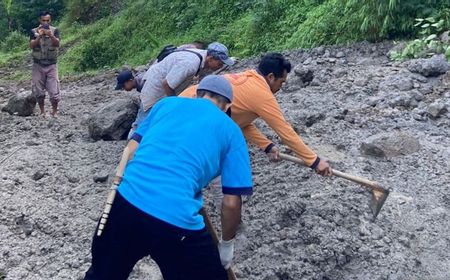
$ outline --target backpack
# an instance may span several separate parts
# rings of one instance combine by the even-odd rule
[[[203,63],[203,58],[199,53],[189,50],[185,49],[181,50],[178,50],[176,46],[172,45],[166,45],[160,52],[157,56],[157,58],[156,58],[158,63],[164,59],[166,57],[172,53],[176,52],[180,52],[183,51],[192,53],[197,55],[197,56],[200,60],[199,68],[198,69],[195,75],[197,76],[201,69],[202,61]]]
[[[177,47],[173,45],[166,45],[160,52],[157,56],[157,62],[159,62],[161,61],[170,54],[176,51],[177,49]]]

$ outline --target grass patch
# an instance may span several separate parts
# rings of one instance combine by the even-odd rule
[[[27,67],[23,62],[27,61],[27,57],[30,55],[30,51],[23,51],[16,53],[8,53],[0,52],[0,68],[6,68],[7,70],[1,78],[7,80],[24,81],[28,79],[31,79],[31,69],[28,69],[28,65]]]
[[[59,59],[60,76],[70,76],[75,73],[95,71],[119,67],[125,64],[132,66],[145,64],[155,56],[164,45],[188,43],[197,40],[208,42],[220,41],[228,47],[232,56],[246,57],[257,55],[263,52],[289,49],[314,47],[320,45],[342,44],[362,40],[377,41],[387,39],[414,37],[418,35],[413,25],[415,18],[431,16],[438,13],[445,21],[444,26],[450,27],[450,3],[446,0],[423,1],[419,0],[402,1],[396,0],[253,0],[228,1],[213,0],[206,2],[202,0],[183,1],[179,0],[126,0],[122,1],[100,0],[80,1],[76,0],[66,7],[66,15],[57,25],[61,32],[61,55]],[[25,44],[20,42],[18,49],[9,51],[13,41],[25,42],[24,38],[14,33],[7,44],[1,43],[9,52],[21,53]],[[1,55],[0,66],[21,56]],[[117,7],[110,3],[122,3]],[[84,11],[79,8],[82,1]]]
[[[17,52],[13,53],[9,52],[0,52],[0,67],[7,67],[12,66],[15,64],[22,63],[25,59],[30,53],[30,51],[20,51],[22,52]]]

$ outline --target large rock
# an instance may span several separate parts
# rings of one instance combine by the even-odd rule
[[[36,104],[36,100],[35,96],[32,92],[28,91],[23,91],[16,94],[12,97],[9,100],[6,106],[2,108],[2,111],[5,111],[11,114],[16,114],[20,116],[28,116],[33,115]]]
[[[418,59],[412,60],[407,63],[407,69],[414,73],[418,73],[426,77],[435,77],[445,73],[450,69],[450,64],[446,60],[445,55],[436,55],[428,59]]]
[[[130,98],[131,99],[118,99],[102,107],[93,113],[88,120],[89,136],[95,140],[118,140],[125,139],[136,117],[139,106],[137,102]]]
[[[361,145],[360,149],[363,154],[372,156],[381,157],[392,157],[410,154],[417,152],[420,148],[420,144],[418,140],[411,136],[405,133],[393,132],[395,133],[384,133],[372,136],[366,139]]]

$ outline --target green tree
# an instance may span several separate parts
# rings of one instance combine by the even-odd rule
[[[11,14],[12,0],[4,0],[2,1],[4,9],[6,13],[7,22],[8,26],[8,31],[11,32],[12,30],[12,19]]]
[[[39,13],[43,11],[48,11],[52,16],[52,21],[56,21],[61,18],[65,7],[64,0],[15,0],[14,11],[14,16],[17,20],[17,30],[23,32],[27,32],[33,28],[37,26]]]
[[[66,0],[66,19],[68,23],[72,23],[76,22],[84,24],[88,24],[96,21],[105,17],[115,14],[120,11],[122,7],[127,1],[123,0]]]

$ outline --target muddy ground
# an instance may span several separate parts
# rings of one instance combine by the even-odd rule
[[[304,168],[288,162],[270,163],[263,152],[251,147],[255,194],[245,202],[243,217],[245,228],[238,238],[234,268],[239,279],[286,280],[311,279],[430,279],[441,280],[450,279],[450,113],[444,111],[435,117],[429,114],[431,104],[438,102],[447,104],[450,97],[450,73],[429,79],[409,72],[402,63],[390,62],[386,56],[390,43],[376,44],[361,43],[346,47],[323,47],[307,51],[300,50],[287,53],[297,70],[292,72],[283,91],[277,95],[282,110],[304,140],[324,158],[328,158],[336,169],[376,180],[392,191],[376,222],[372,222],[368,206],[369,196],[359,185],[337,178],[323,178]],[[86,121],[93,111],[123,94],[113,91],[114,72],[105,72],[94,77],[62,81],[61,115],[58,119],[43,119],[36,116],[22,117],[0,112],[0,274],[6,279],[81,279],[90,264],[90,243],[108,191],[109,183],[96,180],[112,173],[126,141],[94,141],[89,138]],[[395,140],[399,134],[419,141],[420,147],[417,151],[406,145],[399,153],[388,153],[384,156],[365,155],[360,147],[362,143],[382,133]],[[159,279],[157,269],[147,258],[136,266],[130,279]],[[0,87],[0,105],[17,91],[30,89],[29,84],[2,80]],[[206,191],[206,203],[217,225],[217,211]],[[253,67],[256,60],[247,60],[239,63],[232,71]],[[261,121],[257,125],[278,144],[280,140]],[[313,72],[314,79],[303,76],[305,67]]]

